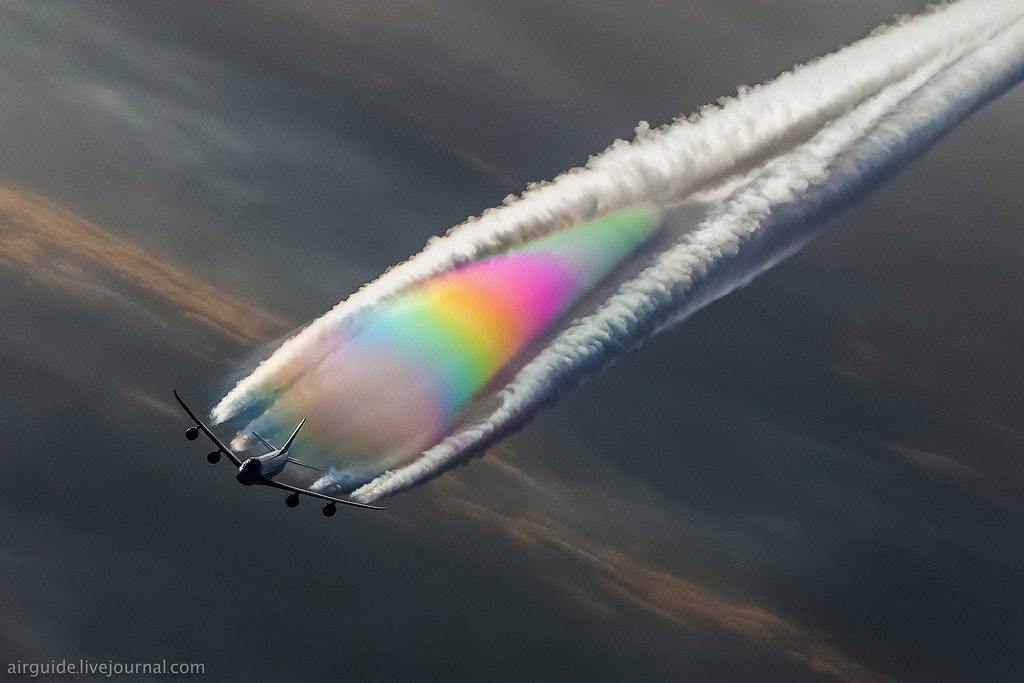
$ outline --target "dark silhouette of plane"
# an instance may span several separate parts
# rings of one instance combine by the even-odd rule
[[[197,439],[201,430],[218,449],[209,453],[206,459],[212,464],[219,462],[221,455],[225,455],[237,469],[236,481],[246,486],[259,485],[275,488],[290,492],[285,500],[287,507],[297,507],[301,494],[327,501],[322,510],[324,516],[330,517],[336,513],[338,504],[368,509],[381,510],[386,508],[363,503],[350,499],[334,497],[320,492],[286,484],[273,479],[290,463],[323,473],[321,469],[291,458],[287,454],[305,420],[301,420],[282,448],[277,448],[267,440],[255,432],[252,434],[271,451],[266,454],[240,459],[206,426],[186,404],[177,392],[173,390],[174,397],[195,424],[185,429],[185,438],[191,441]]]

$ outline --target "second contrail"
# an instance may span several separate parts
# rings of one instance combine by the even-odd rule
[[[303,413],[317,431],[321,463],[330,469],[320,486],[354,489],[354,498],[374,501],[430,477],[517,429],[543,404],[665,328],[755,277],[811,239],[831,216],[890,175],[977,108],[1024,76],[1024,10],[1016,0],[963,0],[875,32],[871,37],[662,129],[639,128],[634,143],[617,143],[582,169],[569,172],[431,242],[421,254],[395,268],[290,339],[231,390],[212,412],[215,419],[248,422],[238,441],[253,428],[271,432]]]

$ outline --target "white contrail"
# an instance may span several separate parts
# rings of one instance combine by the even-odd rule
[[[553,181],[531,186],[520,198],[508,197],[505,204],[452,229],[445,237],[430,240],[424,250],[367,285],[286,342],[247,377],[240,381],[216,406],[211,415],[217,423],[251,410],[262,412],[273,399],[321,361],[374,305],[424,278],[485,254],[641,201],[670,204],[744,174],[814,135],[828,122],[844,116],[854,108],[944,54],[987,37],[1009,19],[1024,12],[1020,0],[962,0],[880,30],[860,42],[787,73],[765,85],[755,87],[654,131],[642,124],[633,143],[618,141],[583,167],[564,173]]]
[[[447,437],[409,465],[384,474],[352,493],[359,500],[375,500],[433,476],[520,426],[542,402],[582,379],[587,372],[610,362],[669,324],[677,322],[702,306],[749,281],[812,238],[824,220],[897,169],[980,106],[1024,78],[1024,22],[1017,11],[957,46],[950,42],[948,48],[830,124],[805,143],[766,162],[726,198],[716,203],[699,227],[664,252],[642,273],[630,280],[592,314],[574,323],[529,362],[499,394],[499,407],[486,418]]]

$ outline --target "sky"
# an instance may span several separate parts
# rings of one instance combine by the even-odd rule
[[[390,501],[384,514],[344,510],[327,521],[311,503],[289,511],[273,492],[245,490],[183,438],[171,386],[203,408],[280,339],[422,245],[426,238],[594,154],[644,120],[657,124],[835,48],[924,3],[715,0],[676,2],[323,2],[296,0],[210,3],[4,1],[0,6],[0,371],[5,470],[0,488],[0,660],[180,660],[204,662],[210,679],[420,679],[547,680],[1018,680],[1024,672],[1024,466],[1024,373],[1020,242],[1024,93],[1018,88],[986,108],[791,260],[661,336],[571,394],[484,457]]]

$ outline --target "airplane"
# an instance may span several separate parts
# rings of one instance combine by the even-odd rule
[[[280,450],[256,432],[252,433],[270,452],[257,456],[252,456],[242,460],[223,443],[196,415],[183,400],[175,389],[173,393],[176,400],[195,424],[185,429],[185,439],[192,441],[198,438],[200,431],[208,437],[218,449],[207,454],[207,461],[212,464],[218,463],[222,454],[237,468],[236,480],[245,486],[262,485],[290,492],[285,501],[287,506],[291,508],[297,507],[301,494],[328,501],[322,509],[323,516],[330,517],[336,513],[338,504],[346,505],[367,509],[382,510],[387,508],[364,503],[349,499],[330,496],[316,491],[279,482],[273,478],[278,474],[290,463],[323,473],[321,469],[294,459],[288,456],[288,451],[305,421],[304,417]]]

